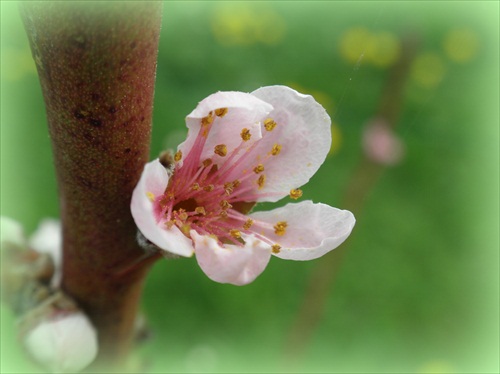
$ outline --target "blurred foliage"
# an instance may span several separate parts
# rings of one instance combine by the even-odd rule
[[[388,73],[400,54],[401,38],[410,32],[421,39],[406,88],[397,132],[406,145],[406,157],[400,164],[387,170],[367,197],[353,233],[343,247],[346,252],[326,305],[326,314],[305,353],[293,368],[287,367],[290,358],[282,354],[309,276],[321,259],[305,263],[273,259],[265,272],[252,284],[241,288],[212,282],[201,272],[193,258],[159,262],[151,273],[145,287],[143,308],[153,335],[131,358],[131,370],[142,370],[143,365],[152,372],[218,371],[241,372],[286,370],[336,372],[414,372],[419,373],[498,372],[498,263],[499,147],[498,143],[499,61],[499,4],[495,2],[202,2],[165,2],[156,84],[152,157],[167,147],[174,147],[185,137],[184,117],[206,96],[219,90],[251,91],[263,85],[285,84],[314,95],[325,107],[333,119],[334,146],[323,167],[303,189],[305,197],[339,207],[350,175],[361,156],[361,136],[364,125],[375,113]],[[15,3],[2,2],[1,38],[1,214],[20,220],[30,233],[44,217],[58,217],[58,198],[41,91]],[[15,331],[10,312],[2,307],[2,371],[34,371],[15,344]]]

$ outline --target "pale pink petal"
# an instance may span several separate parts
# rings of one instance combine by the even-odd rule
[[[274,144],[278,144],[282,146],[281,152],[277,156],[273,156],[265,165],[266,184],[259,192],[274,192],[272,196],[263,197],[258,201],[277,201],[288,194],[291,189],[297,188],[307,183],[324,161],[329,151],[331,144],[331,122],[330,118],[322,106],[316,102],[312,96],[301,94],[287,86],[272,86],[259,88],[251,94],[274,106],[273,111],[269,113],[268,117],[272,118],[277,124],[273,131],[264,135],[262,140],[259,144],[259,150],[256,154],[255,162],[267,156]]]
[[[363,132],[362,144],[366,156],[374,162],[389,166],[398,164],[402,160],[404,153],[404,147],[402,142],[390,127],[386,120],[378,118],[368,123]]]
[[[137,226],[144,236],[150,241],[162,249],[178,255],[189,257],[193,254],[194,249],[191,240],[188,238],[175,226],[169,229],[161,222],[157,222],[155,217],[153,204],[151,197],[163,194],[168,183],[168,175],[166,170],[157,158],[146,165],[140,179],[133,193],[131,203],[131,212]]]
[[[252,136],[251,140],[246,145],[248,146],[261,137],[260,130],[260,126],[255,125],[272,110],[272,106],[250,94],[241,92],[219,92],[209,96],[198,104],[195,110],[188,115],[186,119],[186,123],[189,130],[187,140],[179,145],[178,149],[182,151],[183,157],[187,157],[194,144],[199,132],[201,125],[201,119],[207,116],[210,112],[220,108],[227,108],[228,112],[222,117],[218,117],[214,115],[214,122],[209,133],[200,156],[201,160],[214,156],[214,146],[221,144],[225,144],[229,153],[241,143],[241,132],[243,128],[247,128],[251,130]],[[215,160],[217,164],[224,160]]]
[[[257,276],[261,274],[269,262],[270,256],[270,245],[266,244],[258,239],[247,235],[242,236],[246,243],[244,247],[229,245],[220,246],[215,239],[209,236],[200,235],[193,230],[191,236],[195,244],[196,258],[200,267],[209,278],[220,283],[229,283],[235,285],[244,285],[253,281]]]
[[[310,201],[305,201],[298,203],[292,203],[280,208],[265,212],[257,212],[249,215],[253,220],[267,222],[269,227],[260,229],[256,223],[251,229],[257,233],[261,234],[282,247],[280,251],[276,256],[284,259],[299,260],[311,260],[322,256],[340,245],[350,234],[355,223],[355,219],[351,212],[335,208],[321,203],[315,204]],[[281,236],[277,235],[272,227],[283,220],[287,225],[285,234]]]

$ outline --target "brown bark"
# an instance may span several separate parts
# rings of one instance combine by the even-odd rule
[[[131,345],[134,320],[145,274],[152,261],[141,262],[130,271],[121,272],[139,259],[143,253],[135,239],[137,230],[130,213],[130,198],[144,165],[148,161],[151,127],[154,84],[161,15],[161,2],[21,2],[21,13],[36,64],[44,97],[58,183],[61,220],[63,225],[63,290],[73,297],[88,314],[99,332],[100,350],[98,363],[116,363],[124,358]]]

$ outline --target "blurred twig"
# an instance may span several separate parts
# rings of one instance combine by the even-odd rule
[[[288,365],[296,365],[305,352],[326,310],[326,303],[331,293],[338,270],[349,244],[346,243],[319,261],[311,274],[300,306],[292,326],[291,326],[285,348],[285,358]],[[382,120],[392,129],[396,127],[398,118],[402,108],[403,92],[411,64],[415,56],[418,45],[418,38],[412,34],[402,38],[402,49],[400,59],[392,68],[373,119]],[[352,211],[359,221],[364,202],[386,168],[386,166],[371,160],[365,155],[363,155],[355,168],[345,190],[340,207]]]

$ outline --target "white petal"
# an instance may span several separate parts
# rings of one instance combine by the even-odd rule
[[[36,326],[26,337],[24,343],[27,350],[34,359],[40,364],[54,372],[71,372],[80,371],[91,363],[96,356],[98,350],[97,333],[86,316],[78,312],[67,315],[56,316]]]
[[[253,281],[264,270],[268,263],[270,258],[270,246],[252,236],[242,235],[246,243],[244,247],[232,245],[225,245],[221,247],[216,240],[208,236],[199,235],[193,230],[191,236],[195,244],[196,258],[200,267],[209,278],[220,283],[229,283],[235,285],[245,285]]]
[[[49,254],[53,259],[55,270],[51,285],[58,287],[60,283],[62,275],[62,234],[61,221],[54,219],[43,219],[40,223],[36,231],[32,235],[29,242],[31,247],[38,252]]]
[[[267,154],[275,143],[283,146],[278,156],[273,156],[269,162],[265,164],[266,183],[260,192],[282,192],[282,194],[261,199],[258,201],[277,201],[288,194],[291,189],[297,188],[307,183],[324,161],[329,151],[331,144],[331,120],[323,107],[315,101],[311,95],[304,95],[286,86],[270,86],[261,88],[251,93],[260,99],[272,105],[274,109],[268,116],[273,119],[277,124],[276,128],[264,136],[259,147],[262,157]]]
[[[242,139],[240,135],[243,128],[248,128],[251,132],[252,136],[245,146],[248,146],[261,137],[260,130],[260,126],[255,125],[272,110],[272,106],[250,94],[241,92],[219,92],[211,95],[199,103],[195,110],[187,116],[186,123],[189,130],[187,140],[177,148],[182,151],[183,157],[186,157],[193,146],[201,125],[201,119],[209,114],[210,111],[221,108],[227,108],[228,112],[222,117],[215,117],[215,119],[201,155],[201,160],[214,156],[214,146],[221,144],[225,144],[229,153],[240,144]]]
[[[168,182],[168,175],[166,170],[157,158],[146,165],[139,181],[133,193],[131,203],[131,211],[135,222],[139,229],[146,238],[160,248],[175,254],[187,257],[192,256],[194,249],[191,240],[184,235],[175,225],[168,230],[163,223],[156,220],[153,207],[153,203],[150,198],[151,193],[155,196],[162,194],[167,186]]]
[[[276,235],[273,228],[259,230],[256,224],[253,229],[281,246],[281,251],[275,255],[283,259],[300,260],[311,260],[322,256],[340,245],[350,235],[355,223],[355,219],[351,212],[331,207],[325,204],[314,204],[310,201],[305,201],[298,203],[294,203],[266,212],[256,212],[249,216],[256,221],[263,221],[273,225],[284,220],[288,225],[283,236]]]
[[[26,241],[23,229],[20,223],[8,217],[4,216],[0,216],[0,239],[1,247],[3,247],[3,244],[8,242],[16,245],[22,247],[26,245]]]

